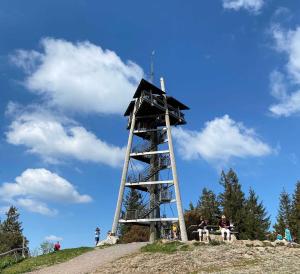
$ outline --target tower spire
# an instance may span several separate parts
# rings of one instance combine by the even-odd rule
[[[152,50],[151,55],[150,70],[150,81],[153,85],[154,83],[154,60],[155,50]]]

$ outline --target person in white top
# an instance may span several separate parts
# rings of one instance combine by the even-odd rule
[[[225,215],[222,215],[221,220],[219,222],[219,226],[221,233],[223,241],[225,241],[225,232],[226,234],[226,238],[229,243],[230,239],[230,222],[227,220]]]

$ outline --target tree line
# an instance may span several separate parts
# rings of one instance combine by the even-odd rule
[[[274,231],[270,230],[271,220],[263,203],[255,192],[251,187],[246,195],[243,191],[241,184],[236,173],[232,168],[227,172],[222,171],[219,182],[222,187],[222,192],[217,194],[207,188],[203,188],[199,198],[195,205],[191,202],[188,209],[184,213],[186,227],[199,224],[200,216],[208,220],[210,224],[217,225],[220,217],[223,213],[233,223],[238,234],[238,239],[263,240],[269,239],[274,240],[277,233],[284,234],[285,228],[288,224],[295,240],[300,242],[300,181],[296,183],[296,188],[294,194],[290,195],[284,191],[280,195],[279,208],[275,225],[273,227]],[[139,241],[148,241],[149,237],[149,228],[136,225],[120,225],[119,235],[124,242]],[[125,212],[144,207],[142,198],[138,190],[130,189],[125,198]],[[191,231],[188,231],[189,239],[193,238]]]
[[[221,215],[224,214],[233,223],[238,234],[238,239],[263,240],[269,239],[275,240],[277,232],[284,236],[284,230],[288,224],[295,240],[299,242],[300,238],[300,182],[297,182],[295,191],[292,197],[284,191],[280,194],[279,207],[276,222],[273,227],[274,231],[270,231],[270,218],[265,207],[254,190],[250,188],[247,197],[242,189],[242,186],[235,171],[231,168],[226,174],[223,170],[221,173],[220,183],[224,190],[217,195],[211,190],[204,187],[196,205],[190,204],[190,208],[185,211],[185,219],[187,226],[194,224],[198,224],[200,216],[208,220],[210,224],[216,225]]]
[[[226,215],[233,223],[240,239],[262,240],[269,239],[273,240],[277,232],[284,235],[284,229],[288,225],[295,240],[300,243],[300,181],[296,182],[295,192],[291,195],[284,190],[280,194],[278,213],[274,227],[274,232],[270,232],[270,218],[262,202],[252,188],[250,188],[247,195],[243,192],[241,184],[235,171],[231,168],[227,173],[222,170],[219,182],[223,189],[221,193],[217,194],[207,188],[203,188],[199,198],[195,205],[191,202],[188,209],[184,213],[187,228],[191,225],[199,224],[200,216],[208,220],[210,224],[217,225],[219,219],[222,214]],[[11,206],[6,214],[6,218],[2,221],[0,219],[0,254],[16,248],[22,247],[23,241],[26,248],[28,245],[28,240],[24,237],[23,232],[22,224],[19,220],[19,214],[16,207]],[[146,226],[130,225],[121,225],[119,228],[119,234],[123,242],[142,241],[149,241],[149,230]],[[142,197],[139,191],[131,188],[125,197],[124,212],[137,209],[144,207]],[[190,238],[193,236],[189,233]]]

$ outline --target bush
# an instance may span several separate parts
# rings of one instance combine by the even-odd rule
[[[136,225],[132,225],[126,233],[121,237],[120,242],[122,243],[141,242],[145,242],[149,241],[149,227],[142,226]]]

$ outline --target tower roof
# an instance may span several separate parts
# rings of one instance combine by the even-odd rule
[[[140,82],[134,95],[133,98],[139,98],[142,92],[142,91],[147,90],[145,91],[150,91],[154,94],[156,94],[161,95],[165,93],[159,88],[144,79],[143,78]]]
[[[159,88],[144,79],[142,79],[139,84],[137,88],[133,97],[135,99],[140,97],[143,91],[147,91],[150,92],[155,95],[161,96],[166,93]],[[187,110],[190,108],[173,97],[171,96],[167,96],[167,104],[171,106],[176,109],[183,110]],[[126,111],[125,110],[124,116],[129,116],[132,111],[134,107],[134,100],[132,100],[129,104]]]

